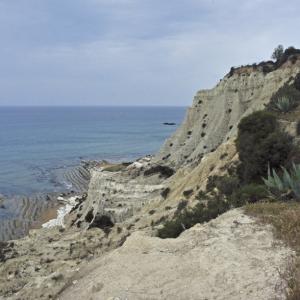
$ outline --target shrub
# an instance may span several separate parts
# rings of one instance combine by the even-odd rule
[[[207,222],[217,217],[226,211],[230,208],[227,202],[222,199],[218,199],[209,201],[207,206],[199,202],[194,208],[190,209],[185,209],[183,212],[176,216],[171,220],[165,222],[162,228],[158,229],[158,237],[163,238],[175,238],[179,236],[183,231],[193,226],[198,223]]]
[[[263,64],[262,66],[262,70],[264,74],[267,74],[273,71],[274,69],[273,65]]]
[[[175,214],[179,214],[182,210],[186,208],[188,204],[188,201],[184,200],[182,200],[178,203],[177,208]]]
[[[219,177],[216,181],[216,187],[220,193],[228,197],[229,196],[233,194],[236,189],[238,189],[239,185],[240,185],[239,180],[236,176],[221,176],[223,177]]]
[[[182,221],[178,219],[180,218],[176,218],[176,219],[168,221],[165,222],[162,228],[158,230],[157,236],[161,238],[175,238],[179,236],[186,228],[184,227],[184,223],[180,222]]]
[[[199,198],[207,200],[207,205],[203,204],[202,202],[197,204],[194,208],[186,208],[187,201],[181,201],[178,205],[178,207],[172,220],[166,221],[163,226],[163,227],[158,230],[158,237],[163,238],[176,238],[185,230],[199,223],[207,222],[215,218],[224,213],[233,207],[239,207],[248,203],[254,203],[260,200],[267,198],[268,192],[264,185],[251,184],[240,187],[237,177],[227,177],[229,176],[219,177],[215,176],[213,181],[224,186],[219,189],[219,194],[214,193],[213,195],[209,196],[203,192],[199,195]],[[224,188],[227,182],[232,188]],[[228,195],[227,199],[224,197],[225,193]]]
[[[289,58],[289,60],[293,63],[291,64],[295,64],[297,62],[298,58],[298,56],[296,55],[291,55]]]
[[[230,176],[224,175],[226,176],[219,176],[215,175],[213,176],[209,176],[208,179],[206,187],[207,192],[211,192],[216,188],[220,194],[227,196],[231,195],[239,186],[239,179],[235,176],[234,175]]]
[[[166,188],[161,192],[161,196],[165,199],[166,199],[170,192],[170,188],[168,187]]]
[[[276,62],[276,68],[278,68],[280,67],[289,60],[295,60],[300,53],[300,50],[295,48],[296,47],[288,47],[281,56]]]
[[[300,73],[298,73],[295,77],[293,85],[295,88],[296,89],[299,91],[300,91]]]
[[[222,160],[228,156],[228,153],[224,152],[226,153],[223,153],[220,157],[221,161]]]
[[[268,163],[274,168],[278,168],[282,165],[284,165],[289,154],[293,148],[292,137],[285,133],[280,131],[275,132],[269,135],[265,140],[261,141],[260,149],[257,150],[259,155],[257,158],[262,160],[264,168],[263,169],[267,171],[267,167]]]
[[[207,180],[206,187],[206,191],[208,192],[212,192],[216,187],[216,183],[219,178],[219,176],[215,175],[211,176],[209,176]]]
[[[231,66],[230,71],[228,75],[229,78],[233,76],[234,74],[235,69],[236,68],[232,67]]]
[[[187,198],[188,198],[192,195],[193,191],[193,189],[189,189],[191,190],[187,190],[183,191],[183,195]]]
[[[298,54],[300,53],[300,50],[295,48],[296,47],[291,46],[289,47],[284,51],[284,55],[289,56],[293,55]]]
[[[195,197],[197,200],[205,200],[206,198],[206,192],[205,192],[201,190],[200,190]]]
[[[230,201],[231,205],[235,207],[239,207],[244,205],[248,203],[255,203],[268,197],[268,192],[265,186],[252,183],[252,184],[245,185],[236,190],[230,198]]]
[[[285,168],[289,170],[293,168],[293,164],[300,164],[300,149],[298,145],[294,145],[292,151],[290,152],[286,162],[284,166]]]
[[[282,58],[284,51],[284,47],[282,45],[278,45],[274,50],[274,51],[271,57],[273,59],[278,60]]]
[[[276,118],[274,115],[268,112],[262,111],[257,111],[247,116],[242,119],[238,126],[239,134],[238,140],[243,137],[243,134],[252,135],[254,134],[256,138],[264,138],[276,129],[277,129],[278,125]]]
[[[160,177],[165,178],[171,177],[175,172],[173,169],[167,166],[160,165],[156,165],[148,169],[144,172],[144,176],[151,176],[155,174],[159,174]]]
[[[293,148],[292,139],[290,136],[280,130],[278,123],[274,115],[268,112],[262,111],[258,111],[242,119],[238,127],[238,135],[236,141],[236,145],[239,155],[240,163],[237,169],[238,176],[243,183],[249,183],[253,181],[261,182],[261,177],[267,174],[268,163],[271,168],[280,168],[281,165],[284,165],[289,154]]]
[[[297,135],[300,135],[300,121],[298,121],[296,125],[296,131]]]

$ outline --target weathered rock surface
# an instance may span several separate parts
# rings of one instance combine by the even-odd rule
[[[104,167],[93,170],[87,199],[79,209],[79,217],[74,224],[81,228],[85,228],[94,221],[97,216],[107,216],[113,224],[122,222],[137,213],[144,205],[149,203],[150,199],[153,199],[159,196],[164,186],[161,184],[165,178],[161,177],[155,173],[151,178],[143,175],[152,160],[150,158],[138,161],[122,170],[113,172],[109,171]]]
[[[285,286],[280,279],[280,272],[284,272],[285,264],[292,252],[279,244],[274,244],[271,228],[257,225],[255,221],[244,215],[238,210],[233,210],[204,225],[197,225],[182,234],[179,238],[162,240],[155,237],[149,237],[137,232],[130,236],[122,247],[96,260],[91,264],[79,271],[71,286],[58,297],[62,300],[77,299],[192,299],[284,299],[284,290]]]
[[[38,299],[52,299],[64,289],[71,282],[73,277],[83,265],[109,250],[119,247],[124,241],[128,234],[125,228],[122,232],[113,234],[109,237],[99,228],[95,228],[88,230],[74,230],[70,229],[66,231],[61,228],[53,228],[49,229],[44,229],[32,230],[28,236],[22,239],[12,242],[8,242],[0,244],[0,295],[7,299],[33,300]]]
[[[208,90],[202,90],[197,93],[194,99],[192,107],[188,111],[183,123],[171,138],[166,141],[160,152],[156,155],[156,160],[161,160],[173,166],[178,168],[190,163],[194,162],[198,163],[205,154],[215,150],[220,144],[235,136],[237,132],[237,126],[240,120],[246,115],[257,110],[263,109],[265,104],[269,102],[272,95],[287,82],[292,82],[300,71],[300,59],[294,64],[289,61],[284,64],[278,69],[272,72],[265,74],[262,70],[251,67],[237,69],[232,76],[228,74],[219,82],[215,88]]]

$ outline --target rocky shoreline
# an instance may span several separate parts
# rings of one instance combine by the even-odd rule
[[[0,241],[5,241],[18,238],[22,238],[28,234],[29,230],[34,229],[41,228],[42,224],[52,219],[57,215],[57,211],[61,208],[63,204],[60,198],[67,198],[81,195],[87,192],[88,186],[90,179],[90,170],[101,162],[91,160],[91,161],[84,160],[78,166],[71,168],[62,175],[62,181],[67,182],[70,188],[59,192],[32,194],[34,195],[24,196],[19,195],[13,196],[6,196],[2,195],[0,199],[0,212],[2,216],[0,219]]]

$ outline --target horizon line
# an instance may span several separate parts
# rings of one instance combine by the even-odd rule
[[[35,108],[33,107],[40,108],[58,108],[79,107],[77,108],[84,107],[100,107],[98,108],[105,107],[150,107],[187,107],[190,105],[134,105],[128,104],[130,105],[0,105],[0,108]]]

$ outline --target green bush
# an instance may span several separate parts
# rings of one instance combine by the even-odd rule
[[[275,64],[277,70],[280,67],[289,60],[293,61],[292,62],[292,64],[296,60],[300,53],[300,49],[295,49],[297,48],[290,46],[292,47],[288,47],[284,52],[277,60]]]
[[[206,187],[207,192],[211,192],[216,188],[220,194],[227,196],[231,195],[239,186],[240,185],[239,178],[234,175],[232,175],[228,176],[228,175],[223,176],[219,176],[213,175],[215,176],[209,176]]]
[[[300,121],[297,121],[296,127],[296,131],[297,135],[300,135]]]
[[[267,198],[268,196],[268,192],[265,186],[252,183],[252,184],[245,185],[241,187],[234,192],[230,198],[230,202],[232,206],[237,207],[239,207],[249,203],[254,203]]]
[[[189,198],[193,193],[193,189],[191,189],[183,191],[183,195],[187,198]]]
[[[166,199],[170,192],[170,188],[168,187],[166,188],[161,192],[161,196],[165,199]]]
[[[261,160],[261,166],[263,162],[264,169],[263,173],[266,173],[268,164],[274,168],[280,168],[280,166],[285,164],[287,158],[293,149],[293,144],[292,137],[285,133],[280,131],[276,131],[269,135],[265,140],[261,141],[260,147],[261,148],[257,149],[259,155],[258,155],[257,159]]]
[[[255,138],[260,138],[258,139],[264,138],[267,136],[276,129],[278,128],[278,123],[275,116],[272,113],[264,111],[257,111],[243,118],[240,122],[238,126],[239,134],[240,138],[243,138],[242,134],[245,134],[250,135],[248,134],[254,135]]]
[[[299,91],[300,91],[300,73],[298,73],[295,77],[293,86]]]
[[[185,209],[183,212],[176,216],[171,220],[165,222],[162,228],[159,229],[157,235],[161,238],[175,238],[179,236],[183,231],[193,226],[198,223],[207,222],[217,217],[221,214],[227,211],[230,207],[228,203],[224,199],[218,198],[217,199],[208,201],[207,207],[203,203],[198,203],[194,208],[190,209]]]
[[[201,190],[200,190],[195,197],[197,200],[205,200],[207,196],[207,193]]]
[[[219,179],[219,176],[213,175],[214,176],[209,176],[207,182],[206,186],[206,190],[207,192],[211,192],[215,189],[217,184],[217,180]]]
[[[229,197],[224,197],[223,190],[218,193],[211,196],[201,193],[201,199],[206,196],[207,205],[203,204],[202,202],[197,204],[194,208],[188,208],[182,209],[185,206],[181,206],[182,200],[179,204],[182,210],[177,210],[172,220],[166,221],[163,226],[163,227],[158,230],[158,237],[163,238],[176,238],[185,230],[190,228],[196,224],[210,221],[210,220],[215,218],[229,210],[230,208],[243,206],[248,203],[254,203],[259,201],[268,197],[268,191],[264,185],[252,184],[246,185],[239,187],[236,183],[238,179],[225,176],[214,179],[219,180],[224,184],[227,182],[234,182],[231,189],[225,190]]]
[[[272,59],[279,60],[281,59],[284,53],[284,47],[282,45],[278,45],[274,50],[271,57]]]
[[[206,200],[206,205],[202,202],[198,203],[194,208],[186,208],[187,201],[180,201],[178,207],[172,220],[166,221],[163,226],[163,227],[158,230],[158,237],[163,238],[176,238],[185,230],[199,223],[207,222],[215,218],[224,213],[233,207],[239,207],[248,203],[253,203],[265,198],[268,196],[268,192],[265,186],[263,185],[252,184],[241,186],[237,177],[233,176],[212,176],[209,180],[209,187],[213,190],[208,193],[201,192],[197,195],[197,199]],[[218,188],[216,193],[213,188]]]
[[[238,127],[238,135],[236,141],[236,145],[239,155],[240,163],[237,170],[238,176],[243,183],[250,183],[254,181],[261,182],[261,177],[267,175],[268,163],[273,168],[278,169],[282,165],[284,165],[289,155],[293,148],[292,139],[290,136],[280,130],[276,117],[271,113],[264,111],[258,111],[242,119]]]
[[[188,201],[186,200],[182,200],[178,203],[175,214],[180,214],[182,210],[183,210],[187,207],[188,203]]]
[[[183,222],[182,224],[178,217],[176,219],[168,221],[165,222],[162,228],[158,230],[157,236],[161,238],[175,238],[179,236],[186,228],[185,229]]]
[[[239,179],[235,176],[223,176],[216,180],[216,187],[220,193],[228,197],[234,193],[234,191],[238,189],[240,184]]]

